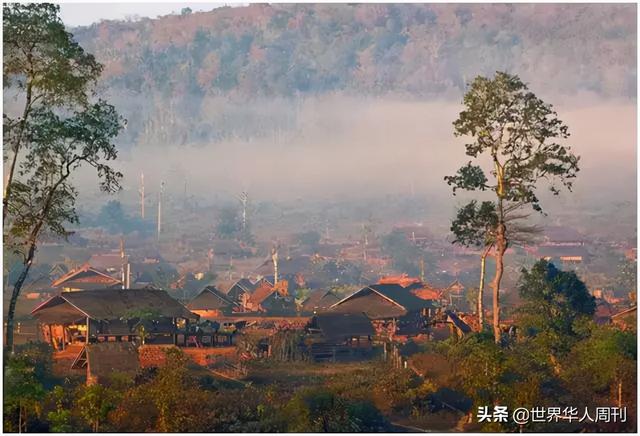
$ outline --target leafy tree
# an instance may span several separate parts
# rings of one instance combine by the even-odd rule
[[[480,330],[484,328],[484,311],[483,306],[486,260],[492,249],[495,243],[495,232],[498,221],[494,203],[489,201],[484,201],[478,206],[476,201],[472,200],[467,204],[459,209],[455,218],[452,223],[451,230],[455,237],[453,243],[465,246],[477,246],[482,248],[480,276],[480,281],[475,302],[479,319]]]
[[[393,260],[393,267],[412,276],[418,275],[420,271],[415,262],[420,256],[420,250],[408,240],[405,234],[399,230],[394,230],[382,238],[382,247],[385,253],[391,256]]]
[[[32,93],[36,84],[43,87],[36,100],[39,104],[35,106],[32,95],[26,110],[27,115],[18,122],[14,140],[13,127],[5,117],[5,126],[13,142],[14,157],[19,153],[23,143],[29,145],[22,159],[15,158],[19,168],[17,173],[11,173],[4,200],[6,213],[4,223],[7,245],[22,257],[22,270],[13,287],[7,315],[6,348],[13,351],[13,329],[15,308],[20,292],[32,265],[40,238],[45,234],[67,237],[69,233],[65,226],[78,221],[75,205],[77,191],[70,178],[83,164],[95,168],[103,191],[112,192],[118,189],[122,174],[111,168],[107,162],[117,158],[117,151],[112,141],[122,128],[123,122],[114,107],[101,100],[91,101],[88,85],[98,77],[102,68],[73,41],[57,16],[60,7],[46,4],[15,4],[3,7],[5,32],[11,33],[9,40],[5,39],[4,46],[14,51],[13,43],[32,30],[41,34],[26,47],[17,46],[19,51],[26,51],[25,59],[16,52],[4,68],[4,75],[18,87]],[[29,77],[31,69],[41,71],[23,83],[25,76]],[[40,59],[40,64],[29,63],[33,57]]]
[[[636,393],[637,380],[636,376],[637,360],[637,336],[631,332],[624,332],[610,326],[596,326],[592,324],[589,337],[576,344],[564,360],[562,377],[573,397],[586,405],[595,406],[601,406],[607,402],[618,407],[626,407],[630,413],[634,413],[637,404]],[[629,416],[631,422],[635,422],[634,418]]]
[[[136,231],[144,233],[150,233],[153,227],[152,222],[146,222],[140,218],[132,217],[126,214],[122,207],[122,204],[116,200],[109,200],[101,209],[96,220],[96,224],[102,226],[112,233],[128,233]]]
[[[4,373],[3,399],[5,423],[5,431],[14,432],[21,432],[26,430],[28,417],[30,413],[39,413],[40,407],[40,402],[45,398],[45,390],[37,375],[36,367],[31,359],[27,356],[21,354],[17,354],[6,358]]]
[[[504,382],[504,377],[507,370],[506,364],[505,351],[492,342],[485,334],[476,334],[465,339],[451,349],[448,355],[454,363],[455,371],[459,378],[459,383],[468,396],[473,400],[475,409],[480,406],[499,404],[504,397],[506,386]]]
[[[230,238],[234,237],[241,228],[241,224],[239,219],[238,210],[233,207],[224,207],[220,212],[216,229],[218,235],[223,238]]]
[[[526,337],[531,337],[547,343],[545,348],[549,350],[551,359],[555,362],[558,357],[567,352],[572,342],[579,338],[579,330],[576,323],[582,320],[590,319],[595,311],[595,299],[588,291],[585,285],[573,271],[567,272],[559,270],[551,263],[541,259],[529,270],[523,269],[518,287],[523,303],[518,309],[519,319],[519,325]]]
[[[47,418],[50,424],[50,431],[57,433],[68,433],[73,430],[73,426],[71,424],[71,410],[65,407],[66,394],[62,386],[55,386],[50,395],[53,399],[55,403],[55,409],[51,411],[47,414]]]
[[[115,390],[98,384],[87,386],[83,386],[80,390],[76,403],[76,406],[84,420],[90,425],[93,432],[98,432],[100,428],[100,424],[104,422],[111,411],[116,409],[119,400],[119,396]]]
[[[180,431],[186,428],[197,429],[198,414],[196,405],[200,403],[200,408],[206,400],[202,398],[195,379],[190,376],[187,370],[188,359],[182,351],[176,348],[170,348],[165,351],[166,355],[166,364],[159,369],[154,379],[148,386],[154,406],[157,411],[157,421],[154,429],[159,432],[173,432]]]
[[[4,88],[17,92],[25,99],[21,115],[16,118],[3,114],[3,130],[5,146],[5,152],[10,152],[11,159],[3,202],[3,222],[6,218],[8,205],[13,191],[13,180],[21,152],[30,146],[29,127],[35,121],[31,118],[44,108],[70,109],[88,105],[87,92],[91,84],[96,82],[102,70],[102,66],[96,62],[93,56],[85,52],[73,39],[58,16],[59,5],[44,3],[21,4],[17,3],[3,5],[3,72]]]
[[[542,211],[536,192],[541,180],[551,180],[550,189],[553,194],[559,194],[561,185],[571,190],[572,181],[578,171],[578,158],[570,152],[569,148],[555,141],[569,137],[568,129],[557,117],[551,106],[535,96],[517,76],[498,71],[492,79],[479,76],[471,84],[463,100],[465,108],[454,123],[454,135],[459,136],[470,136],[473,141],[465,145],[467,155],[478,161],[477,165],[470,161],[454,175],[444,179],[453,187],[454,196],[457,190],[476,191],[492,191],[495,196],[495,211],[497,218],[495,229],[495,245],[496,271],[493,283],[493,329],[496,342],[500,342],[500,286],[504,271],[504,255],[511,241],[512,222],[527,217],[522,211],[528,205],[536,211]],[[481,165],[486,155],[492,164],[489,173],[494,182],[491,183]]]
[[[283,409],[288,424],[287,431],[294,432],[351,432],[384,431],[387,427],[386,421],[377,409],[368,402],[353,402],[347,401],[333,392],[324,388],[309,388],[296,393]]]

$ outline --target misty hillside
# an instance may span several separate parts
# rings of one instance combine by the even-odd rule
[[[477,75],[502,70],[518,73],[535,90],[549,96],[589,93],[608,98],[631,97],[635,95],[636,32],[635,5],[447,5],[390,4],[324,5],[253,5],[245,7],[226,7],[196,14],[184,9],[181,14],[135,21],[108,21],[72,30],[77,40],[105,65],[103,80],[107,94],[130,122],[122,140],[130,144],[176,144],[213,142],[226,138],[249,138],[292,129],[297,123],[295,102],[312,95],[337,92],[357,96],[389,96],[419,99],[447,98],[459,101],[465,83]]]

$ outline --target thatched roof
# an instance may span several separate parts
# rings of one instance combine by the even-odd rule
[[[62,323],[73,322],[79,319],[86,317],[96,320],[111,320],[132,317],[137,312],[144,311],[161,317],[197,319],[198,317],[177,301],[172,298],[163,290],[147,289],[128,290],[114,289],[66,292],[51,298],[34,309],[31,314],[36,317],[42,322],[57,322]]]
[[[422,299],[413,294],[410,287],[406,288],[396,284],[374,284],[361,289],[331,306],[332,311],[352,313],[357,313],[364,312],[372,319],[394,318],[403,316],[410,312],[418,311],[427,308],[432,308],[436,306],[435,301]]]

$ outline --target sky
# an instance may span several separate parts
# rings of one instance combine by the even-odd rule
[[[154,18],[158,16],[174,13],[179,13],[183,8],[187,7],[191,8],[193,12],[202,11],[208,11],[225,5],[225,3],[215,3],[189,2],[159,3],[155,2],[153,3],[60,3],[61,17],[66,25],[71,27],[88,25],[103,20],[109,20],[133,18],[135,16]]]

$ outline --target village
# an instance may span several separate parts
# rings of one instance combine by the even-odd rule
[[[3,4],[3,432],[212,433],[637,432],[637,191],[624,180],[636,180],[637,53],[637,6],[629,4],[295,4],[23,3]]]
[[[80,376],[88,383],[98,383],[114,371],[134,374],[142,368],[159,364],[167,348],[179,347],[197,364],[223,377],[240,380],[247,376],[247,362],[272,359],[278,353],[277,359],[303,359],[320,363],[386,360],[399,367],[409,368],[411,353],[402,351],[479,332],[479,320],[474,292],[477,275],[477,251],[444,245],[423,225],[401,225],[392,227],[391,235],[407,248],[418,273],[413,277],[401,268],[384,239],[364,230],[359,240],[329,240],[312,231],[280,239],[277,245],[266,241],[247,243],[241,237],[248,221],[241,201],[238,211],[238,233],[224,239],[215,234],[207,241],[182,237],[168,261],[158,251],[157,234],[145,239],[132,234],[109,236],[98,228],[80,229],[69,245],[80,246],[90,257],[84,262],[58,262],[41,270],[26,287],[16,333],[18,343],[39,342],[50,344],[59,374]],[[537,244],[520,250],[521,257],[546,259],[570,268],[586,263],[595,245],[574,230],[557,226],[548,228]],[[635,297],[603,288],[592,291],[598,302],[594,320],[600,324],[625,323],[636,313]],[[502,320],[502,329],[506,335],[515,335],[517,327],[509,316]],[[630,263],[635,261],[635,249],[617,247]],[[283,337],[294,350],[283,351]],[[446,268],[456,274],[433,274]],[[491,319],[490,309],[485,308],[484,319]],[[203,254],[200,259],[192,254],[196,249]],[[436,262],[425,264],[431,253]],[[433,285],[430,275],[440,282]]]

